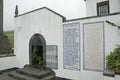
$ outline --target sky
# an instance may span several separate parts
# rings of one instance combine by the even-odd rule
[[[62,15],[68,19],[72,19],[84,17],[86,16],[86,5],[84,0],[3,0],[4,2],[4,31],[11,30],[15,29],[14,28],[14,18],[15,6],[18,5],[19,14],[20,14],[31,11],[32,10],[37,9],[43,7],[47,7]]]

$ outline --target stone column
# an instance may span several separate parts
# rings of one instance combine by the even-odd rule
[[[3,0],[0,0],[0,35],[3,34]]]

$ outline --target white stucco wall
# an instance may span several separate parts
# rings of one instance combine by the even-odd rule
[[[112,77],[104,76],[104,80],[115,80],[114,77]]]
[[[18,64],[16,56],[11,56],[9,57],[1,57],[0,60],[0,70],[10,69],[11,68],[18,67]]]
[[[107,0],[86,0],[86,15],[89,16],[97,16],[97,3],[100,2],[105,1],[109,1]]]
[[[120,0],[109,0],[110,2],[110,13],[120,12]]]
[[[115,76],[114,80],[120,80],[120,75],[115,75]]]
[[[85,15],[90,16],[97,16],[97,3],[100,2],[105,1],[109,1],[107,0],[86,0],[86,12],[87,14]],[[110,13],[113,13],[120,12],[120,0],[109,0]]]
[[[59,72],[58,75],[64,77],[70,78],[74,80],[104,80],[103,72],[91,71],[87,70],[83,70],[83,25],[84,23],[88,23],[95,22],[104,21],[104,30],[105,42],[104,46],[105,44],[105,55],[111,54],[109,53],[112,51],[113,51],[117,44],[120,44],[120,36],[118,34],[118,28],[115,27],[107,23],[106,24],[106,20],[108,20],[119,25],[120,25],[120,18],[119,20],[120,15],[120,14],[118,15],[108,16],[104,17],[100,17],[85,19],[84,19],[73,21],[63,23],[65,24],[77,22],[80,22],[80,39],[81,37],[80,42],[80,47],[81,53],[80,51],[81,55],[80,53],[81,57],[80,56],[81,60],[81,64],[80,68],[81,66],[81,71],[77,71],[67,70],[64,69]],[[63,73],[65,74],[62,74]]]
[[[15,19],[15,52],[19,61],[19,67],[23,67],[25,64],[29,64],[29,42],[31,38],[34,34],[38,33],[44,36],[44,37],[46,41],[46,45],[57,45],[59,49],[58,54],[58,56],[63,55],[61,54],[62,52],[62,46],[61,48],[62,44],[62,17],[61,17],[46,9],[41,9],[43,10],[39,10],[22,16],[20,16],[16,18]]]
[[[46,41],[47,45],[57,45],[58,47],[58,68],[59,69],[55,70],[57,76],[62,77],[63,77],[75,80],[104,80],[103,73],[103,72],[94,71],[84,70],[83,69],[83,25],[84,23],[88,23],[95,22],[104,21],[104,27],[105,33],[104,31],[105,41],[105,55],[108,55],[116,46],[114,45],[119,44],[120,44],[120,38],[118,35],[117,31],[118,29],[105,22],[107,20],[108,20],[115,23],[120,25],[120,14],[116,15],[108,16],[104,17],[100,17],[85,19],[78,20],[67,22],[62,23],[62,18],[59,16],[53,13],[48,10],[44,9],[43,9],[24,15],[20,16],[15,18],[15,53],[17,57],[18,61],[19,67],[23,67],[25,64],[29,64],[29,43],[30,39],[35,33],[39,33],[44,36],[44,37]],[[80,24],[80,52],[81,58],[80,56],[81,63],[80,65],[81,69],[80,71],[68,70],[63,68],[63,24],[73,23],[75,22],[79,22]]]

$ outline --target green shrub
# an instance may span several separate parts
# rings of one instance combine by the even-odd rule
[[[4,35],[8,36],[8,38],[12,48],[14,48],[14,31],[8,31],[4,32]]]
[[[116,48],[115,48],[113,52],[109,53],[111,54],[107,56],[107,68],[111,70],[116,72],[120,72],[120,47]]]

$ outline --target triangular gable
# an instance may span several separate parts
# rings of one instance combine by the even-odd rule
[[[59,16],[63,18],[63,21],[67,20],[65,19],[67,18],[58,13],[46,7],[41,7],[43,8],[39,8],[25,13],[21,14],[17,16],[14,17],[17,17],[31,13],[39,10],[46,9]]]

